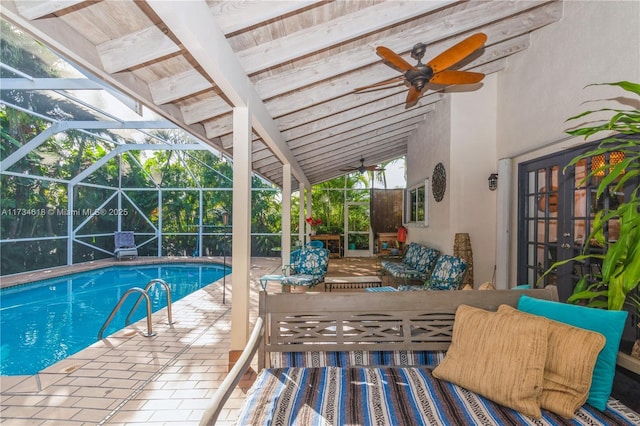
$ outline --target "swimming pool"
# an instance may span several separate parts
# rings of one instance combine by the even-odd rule
[[[0,290],[0,375],[31,375],[95,343],[100,329],[123,294],[132,287],[144,288],[150,280],[160,278],[169,284],[173,302],[223,277],[224,273],[222,265],[214,264],[174,263],[168,264],[113,266],[36,282]],[[130,295],[103,334],[105,337],[124,327],[126,318],[138,297],[138,293]],[[166,306],[166,291],[162,285],[155,285],[149,289],[153,313]],[[142,301],[131,319],[131,324],[146,316],[146,304]],[[226,272],[231,272],[228,266]]]

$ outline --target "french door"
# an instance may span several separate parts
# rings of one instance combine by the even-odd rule
[[[579,278],[587,272],[599,272],[600,265],[595,259],[582,262],[569,262],[553,270],[540,281],[541,276],[556,262],[568,259],[582,253],[603,253],[606,247],[589,238],[596,212],[604,208],[614,208],[628,196],[624,191],[616,192],[611,190],[597,200],[596,195],[597,187],[609,170],[603,169],[601,175],[585,180],[590,171],[598,169],[602,164],[616,164],[618,152],[583,159],[573,167],[564,168],[576,156],[594,148],[595,144],[586,147],[565,151],[528,162],[519,165],[518,176],[519,199],[518,208],[518,283],[527,283],[540,287],[550,284],[557,285],[560,299],[564,301],[571,295]],[[617,240],[619,228],[618,219],[612,219],[604,227],[605,239],[610,242]]]
[[[345,240],[344,249],[345,257],[366,257],[372,255],[372,245],[370,215],[370,206],[369,202],[364,203],[360,202],[347,202],[345,212]]]

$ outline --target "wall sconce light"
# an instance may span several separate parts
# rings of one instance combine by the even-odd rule
[[[489,188],[491,191],[495,191],[497,189],[498,179],[498,174],[496,173],[491,173],[488,179],[488,184]]]

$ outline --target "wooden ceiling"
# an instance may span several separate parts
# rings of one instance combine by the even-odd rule
[[[89,0],[25,1],[2,0],[2,16],[62,54],[223,152],[233,155],[232,130],[232,107],[249,105],[254,135],[252,153],[253,171],[282,186],[282,163],[289,163],[296,181],[314,184],[346,173],[342,170],[359,166],[361,157],[367,166],[405,156],[409,136],[436,109],[446,87],[430,86],[415,107],[405,110],[406,86],[399,86],[355,94],[354,88],[379,82],[401,74],[382,62],[374,49],[381,44],[402,55],[410,63],[416,63],[408,54],[415,43],[427,43],[425,62],[470,35],[480,31],[489,36],[484,48],[458,66],[462,69],[491,74],[505,69],[510,54],[526,54],[532,31],[562,19],[562,1],[370,1],[244,1]],[[482,83],[464,89],[482,90]]]

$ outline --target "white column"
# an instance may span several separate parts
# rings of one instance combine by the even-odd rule
[[[287,163],[283,165],[283,175],[282,198],[282,226],[281,249],[282,262],[283,266],[290,263],[291,239],[291,165]]]
[[[510,244],[511,230],[510,217],[512,170],[511,159],[507,158],[498,160],[498,177],[497,200],[496,247],[496,275],[494,284],[497,289],[506,289],[510,288],[509,283],[510,257]]]
[[[312,189],[313,188],[309,187],[306,192],[306,217],[312,217],[313,214],[312,209]],[[311,225],[307,223],[305,234],[305,242],[309,242],[310,241],[309,237],[311,230]]]
[[[299,188],[299,207],[300,205],[299,212],[299,238],[300,244],[305,244],[305,235],[306,231],[305,224],[305,192],[306,186],[302,183],[300,183]]]
[[[251,128],[249,111],[248,107],[235,107],[233,111],[233,192],[232,227],[232,297],[231,320],[231,336],[230,349],[232,353],[243,351],[249,336],[249,297],[251,244],[250,239],[251,209]],[[233,364],[236,360],[230,360]]]

